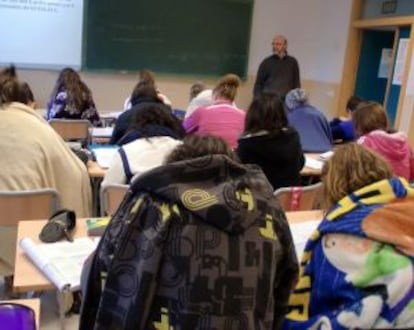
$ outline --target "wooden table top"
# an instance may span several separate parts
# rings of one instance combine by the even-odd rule
[[[50,290],[54,288],[51,282],[43,274],[29,259],[22,250],[19,245],[21,238],[25,237],[29,237],[33,239],[35,243],[41,243],[38,236],[42,228],[48,220],[29,220],[27,221],[20,221],[18,225],[18,229],[16,245],[16,253],[15,268],[13,284],[13,291],[18,292],[37,291]],[[77,223],[73,233],[74,238],[86,237],[86,227],[85,223],[86,218],[81,219],[77,219]]]
[[[103,168],[100,166],[99,166],[97,162],[93,161],[89,161],[87,165],[87,167],[88,173],[91,178],[102,178],[104,177],[107,170],[108,169]]]
[[[50,281],[45,277],[41,271],[37,269],[35,265],[27,258],[17,242],[14,280],[14,291],[19,292],[50,290],[54,288]],[[17,241],[18,243],[22,237],[31,237],[35,242],[40,243],[38,236],[39,232],[46,222],[46,220],[31,220],[29,221],[19,221],[18,228]],[[310,211],[285,212],[289,222],[294,223],[322,219],[323,214],[321,210],[314,210]],[[76,227],[74,230],[74,238],[85,237],[86,233],[85,218],[81,219],[78,219]]]
[[[36,327],[38,329],[40,329],[40,299],[35,298],[37,299],[22,299],[8,300],[0,301],[2,303],[14,303],[24,305],[33,309],[34,313],[35,313]]]
[[[320,176],[322,171],[320,170],[322,169],[317,169],[311,168],[304,166],[300,172],[301,175],[304,176]],[[306,153],[305,156],[308,157],[315,159],[317,159],[320,157],[320,153]]]

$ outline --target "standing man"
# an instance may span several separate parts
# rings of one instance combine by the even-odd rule
[[[273,55],[270,56],[263,60],[259,67],[254,88],[254,97],[263,92],[272,92],[277,93],[283,100],[285,96],[291,89],[300,88],[300,79],[299,66],[297,61],[294,57],[287,55],[287,40],[283,35],[278,35],[274,37],[272,44]]]

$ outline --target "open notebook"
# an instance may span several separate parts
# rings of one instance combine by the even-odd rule
[[[289,225],[291,231],[298,260],[300,260],[306,244],[309,238],[313,231],[317,228],[321,221],[319,220],[312,220],[301,223],[290,224]]]
[[[97,241],[87,237],[76,239],[72,242],[65,241],[53,243],[36,243],[31,238],[25,237],[20,240],[19,245],[28,257],[43,273],[55,286],[58,290],[62,291],[66,290],[75,291],[79,289],[82,269],[84,262],[89,255],[96,249]]]
[[[111,164],[112,160],[118,149],[118,146],[108,145],[106,146],[89,146],[89,148],[93,153],[95,155],[96,161],[100,167],[105,168],[109,168],[110,164]]]

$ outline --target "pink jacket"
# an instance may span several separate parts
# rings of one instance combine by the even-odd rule
[[[395,175],[402,177],[408,180],[412,180],[414,177],[414,156],[411,148],[404,133],[399,132],[391,134],[381,130],[375,130],[359,138],[357,142],[362,145],[376,152],[382,156],[387,160],[394,171]]]
[[[221,100],[214,104],[206,107],[201,107],[195,110],[189,117],[184,120],[183,125],[187,133],[194,133],[198,135],[211,135],[223,138],[233,149],[237,147],[237,142],[244,129],[245,112],[232,105],[228,102]]]

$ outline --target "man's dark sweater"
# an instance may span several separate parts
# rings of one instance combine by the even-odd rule
[[[263,92],[271,92],[276,93],[283,98],[291,89],[300,88],[300,78],[298,62],[294,57],[287,55],[282,58],[275,54],[263,60],[259,67],[256,80],[254,87],[254,97]]]

